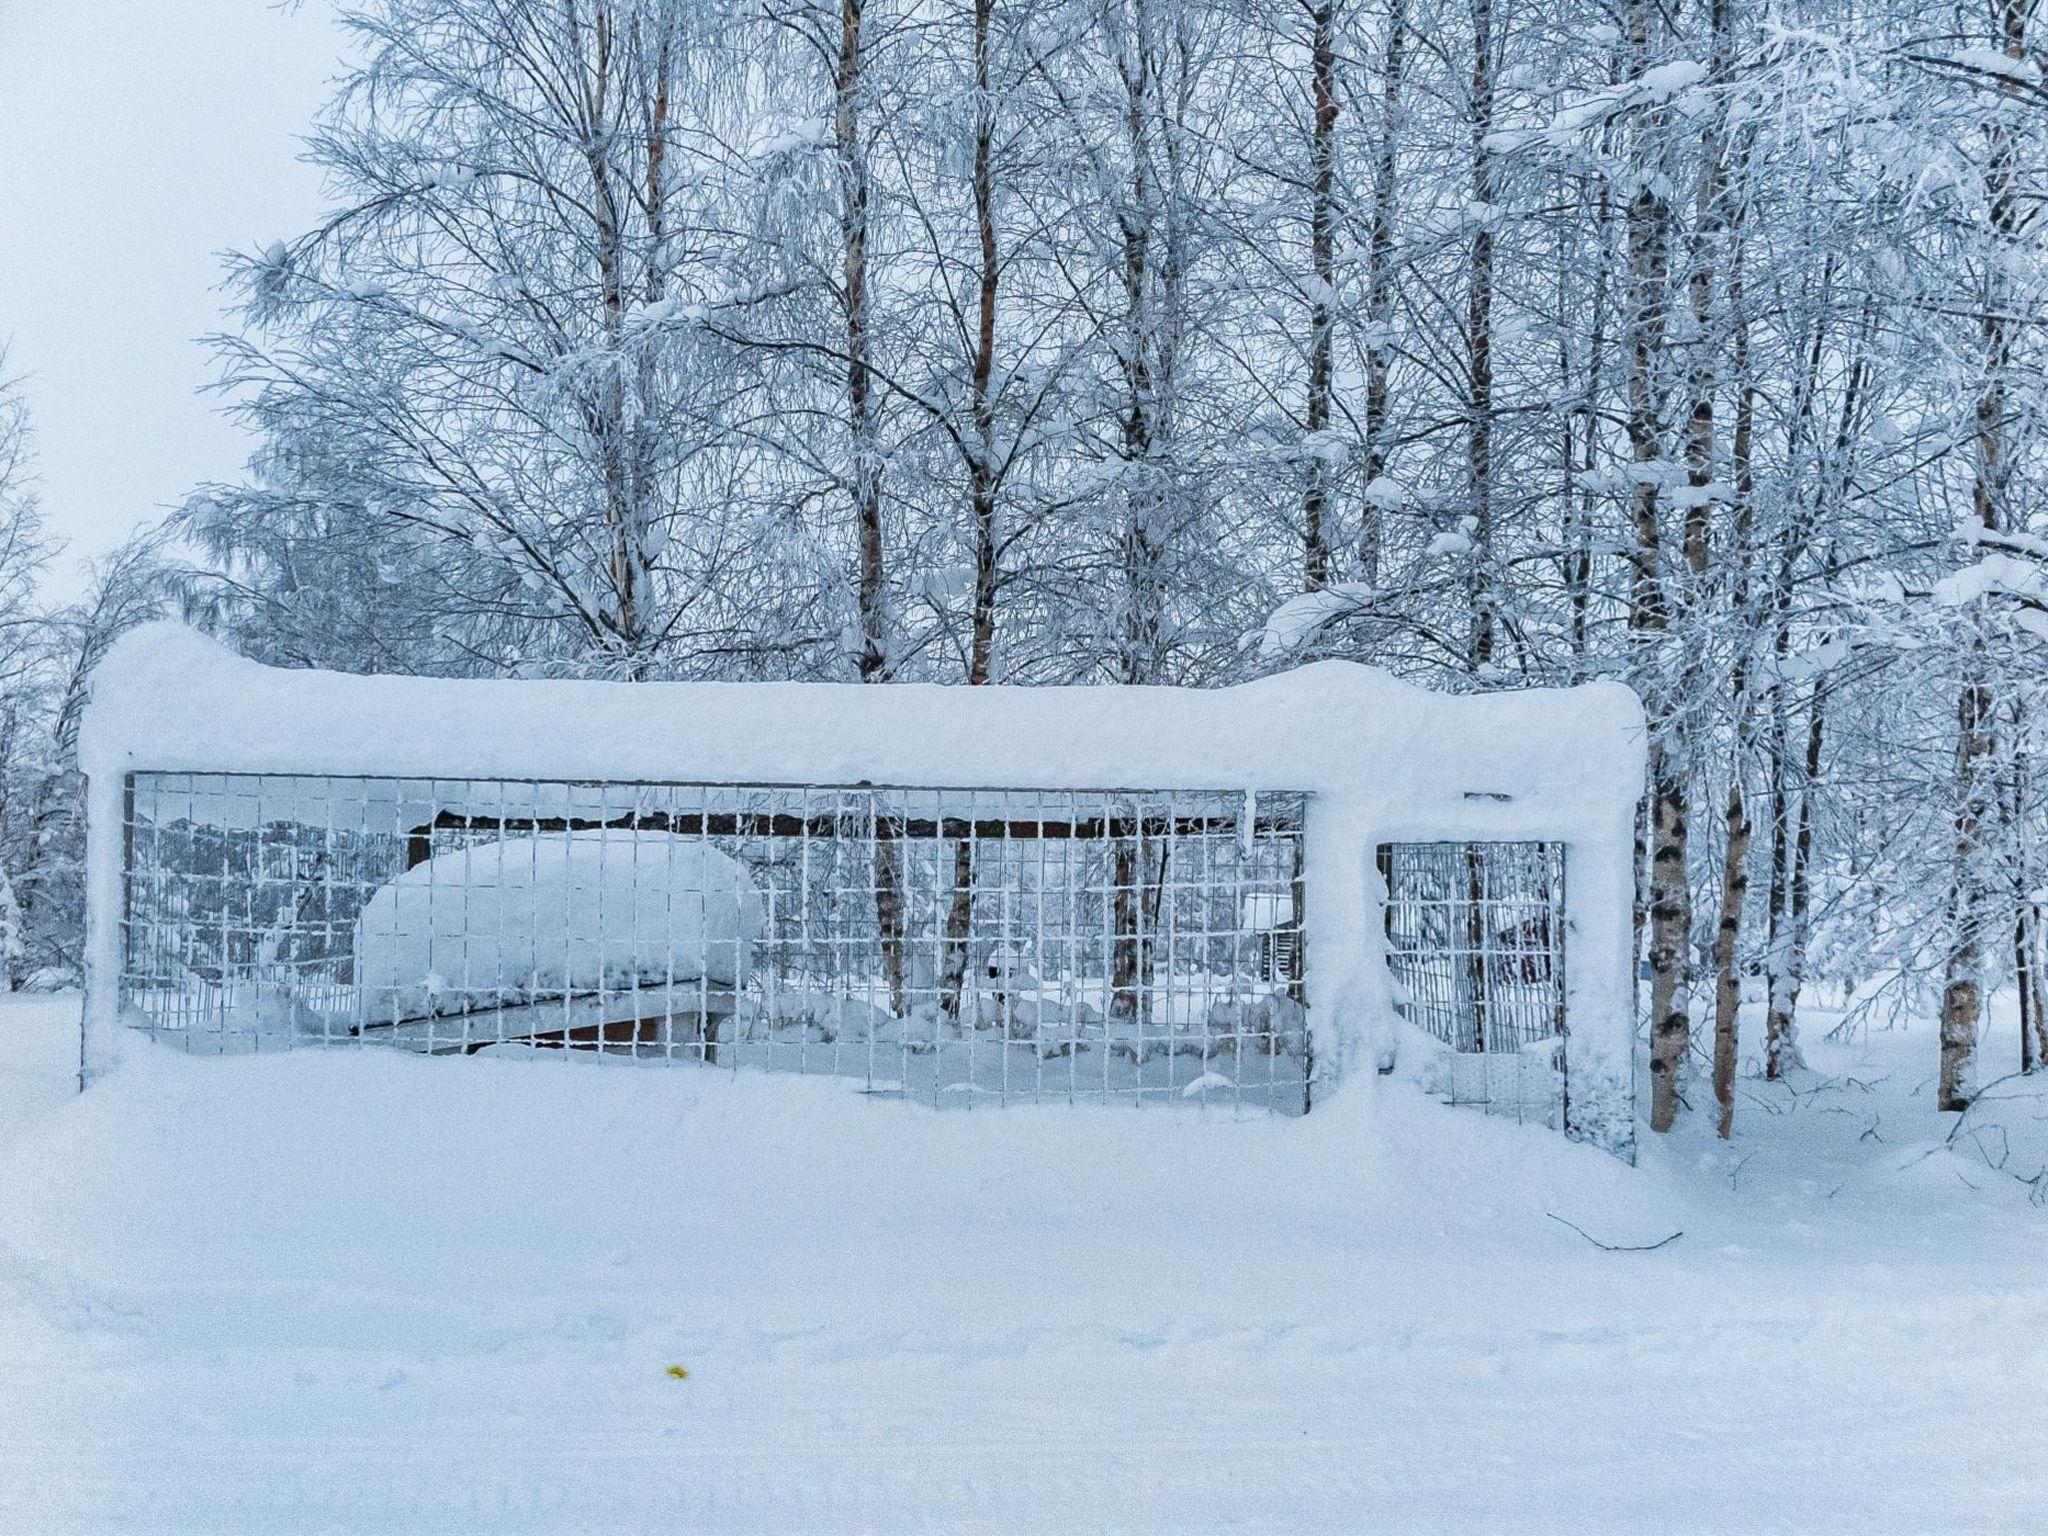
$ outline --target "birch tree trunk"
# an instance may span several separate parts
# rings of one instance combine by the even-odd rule
[[[1334,309],[1337,291],[1336,245],[1340,218],[1336,189],[1337,130],[1339,103],[1336,74],[1337,0],[1314,0],[1311,11],[1310,72],[1312,127],[1310,148],[1312,281],[1307,393],[1304,423],[1308,448],[1303,508],[1304,590],[1315,591],[1327,586],[1331,572],[1331,554],[1327,526],[1332,475],[1326,438],[1332,422]]]
[[[1122,449],[1126,509],[1123,533],[1123,616],[1117,682],[1132,684],[1152,681],[1163,619],[1160,533],[1165,520],[1164,491],[1153,456],[1157,430],[1155,249],[1158,194],[1152,168],[1154,71],[1148,0],[1134,0],[1117,65],[1124,92],[1124,117],[1131,180],[1120,225],[1124,307]],[[1119,1022],[1138,1019],[1143,1004],[1140,847],[1136,838],[1117,840],[1112,850],[1112,942],[1110,1015]]]
[[[1997,924],[1995,886],[1985,835],[1995,773],[1994,700],[1982,631],[1972,626],[1957,705],[1955,848],[1951,904],[1952,946],[1947,959],[1940,1023],[1939,1108],[1965,1109],[1975,1093],[1975,1052],[1984,999],[1987,950]],[[2008,259],[2015,250],[2022,220],[2020,172],[2010,114],[2020,88],[2016,79],[2002,77],[1996,89],[1997,104],[1986,127],[1985,199],[1990,223],[1981,324],[1983,382],[1975,407],[1974,520],[1986,533],[2005,529],[2011,460],[2007,402],[2008,376],[2013,359],[2015,294]],[[2004,56],[2024,62],[2028,0],[1998,0],[1994,13]]]
[[[1118,350],[1122,388],[1120,448],[1125,489],[1122,551],[1123,607],[1116,681],[1128,684],[1160,682],[1164,669],[1166,581],[1176,490],[1172,472],[1175,393],[1184,299],[1177,216],[1178,121],[1165,71],[1172,57],[1172,17],[1155,13],[1160,0],[1128,0],[1111,43],[1120,85],[1129,180],[1118,217],[1123,308]],[[1149,994],[1153,949],[1142,923],[1150,854],[1142,830],[1113,848],[1113,923],[1111,1015],[1121,1020],[1142,1018]]]
[[[1365,445],[1365,491],[1357,549],[1358,579],[1369,586],[1379,579],[1382,546],[1383,484],[1390,463],[1389,418],[1391,375],[1395,354],[1393,324],[1395,242],[1399,203],[1399,151],[1402,139],[1404,85],[1408,39],[1408,0],[1390,0],[1382,67],[1380,137],[1375,156],[1363,306],[1366,320],[1365,377],[1362,429]]]
[[[890,663],[885,604],[885,560],[881,486],[882,472],[875,382],[872,371],[872,323],[869,288],[869,175],[863,122],[865,53],[863,27],[866,0],[841,0],[838,55],[834,74],[835,107],[833,133],[840,202],[841,298],[844,332],[846,403],[852,472],[852,494],[858,565],[856,596],[858,639],[854,663],[863,682],[887,681]]]
[[[866,0],[840,0],[838,46],[834,69],[833,149],[839,196],[840,294],[845,362],[845,397],[857,566],[855,604],[857,634],[853,664],[863,683],[887,683],[892,672],[886,605],[886,578],[878,410],[872,366],[873,335],[869,281],[869,203],[871,194],[862,110],[866,94],[864,16]],[[877,807],[874,820],[872,865],[880,952],[891,1009],[899,1018],[906,1013],[904,876],[899,828]]]
[[[2015,970],[2022,1003],[2022,1071],[2033,1072],[2048,1066],[2048,961],[2044,961],[2043,948],[2044,925],[2042,904],[2030,899],[2022,901],[2015,922]]]
[[[608,158],[607,144],[614,127],[615,98],[624,93],[617,58],[615,22],[606,7],[594,7],[587,46],[576,8],[565,9],[570,46],[578,68],[576,80],[578,123],[590,178],[594,252],[597,264],[607,358],[592,417],[592,435],[599,444],[605,495],[611,640],[631,676],[644,666],[640,629],[639,510],[634,504],[630,441],[631,429],[624,349],[626,234],[621,195]]]
[[[2005,723],[2009,739],[2000,799],[2000,833],[2010,861],[2007,883],[2011,902],[2011,964],[2019,1015],[2020,1071],[2034,1072],[2042,1062],[2037,1047],[2043,1026],[2043,981],[2037,955],[2037,908],[2032,898],[2039,881],[2038,863],[2025,827],[2032,792],[2030,755],[2027,751],[2028,712],[2022,700],[2014,699]]]
[[[1472,545],[1467,557],[1468,666],[1475,675],[1492,665],[1495,641],[1493,578],[1493,446],[1494,412],[1493,313],[1496,208],[1493,153],[1487,145],[1494,128],[1493,0],[1471,0],[1473,55],[1467,110],[1470,185],[1473,221],[1465,330],[1467,346],[1467,493]]]
[[[1717,1108],[1717,1133],[1725,1140],[1732,1135],[1734,1087],[1739,1061],[1739,1026],[1742,997],[1741,963],[1753,830],[1745,795],[1753,717],[1750,681],[1750,565],[1754,524],[1753,451],[1756,389],[1752,378],[1748,322],[1743,310],[1742,251],[1739,232],[1735,237],[1727,297],[1732,333],[1731,363],[1736,383],[1736,412],[1731,449],[1735,518],[1729,553],[1734,573],[1729,609],[1736,631],[1730,690],[1732,703],[1728,782],[1723,814],[1724,846],[1720,910],[1714,945],[1716,987],[1713,1079]]]
[[[967,464],[969,513],[972,527],[973,582],[966,684],[979,687],[992,681],[999,549],[997,451],[992,390],[997,331],[1000,272],[995,216],[994,103],[989,70],[994,0],[973,0],[971,54],[976,96],[970,181],[975,229],[975,322],[969,360],[970,419]],[[954,850],[951,895],[945,925],[945,954],[940,983],[941,1005],[950,1016],[958,1016],[968,963],[974,889],[974,846],[971,838],[961,838]]]
[[[1801,793],[1795,807],[1788,810],[1777,871],[1783,908],[1771,976],[1766,1032],[1766,1078],[1778,1081],[1789,1068],[1803,1066],[1796,1028],[1797,1007],[1803,984],[1810,931],[1811,879],[1815,786],[1821,770],[1825,733],[1826,695],[1817,683],[1809,701]]]
[[[1689,576],[1689,616],[1698,619],[1710,603],[1711,508],[1721,496],[1714,483],[1717,446],[1716,398],[1726,324],[1717,290],[1726,246],[1734,236],[1735,216],[1730,208],[1725,105],[1713,103],[1701,132],[1694,235],[1686,285],[1692,323],[1689,405],[1684,444],[1687,493],[1684,522],[1684,549]],[[1720,906],[1714,944],[1716,989],[1712,1079],[1718,1136],[1726,1140],[1732,1133],[1734,1082],[1737,1064],[1740,985],[1735,969],[1747,879],[1748,830],[1741,800],[1741,722],[1738,717],[1730,765]],[[1726,89],[1733,28],[1732,0],[1712,0],[1710,19],[1713,42],[1708,82],[1717,92]],[[1737,505],[1735,548],[1728,554],[1736,569],[1734,617],[1739,627],[1746,602],[1747,505]],[[1697,640],[1687,647],[1684,694],[1696,696],[1703,665]],[[1736,662],[1738,716],[1745,664]]]
[[[1576,363],[1570,337],[1561,337],[1558,351],[1559,397],[1577,399],[1560,426],[1563,501],[1567,523],[1561,564],[1569,617],[1568,631],[1573,681],[1585,680],[1591,669],[1595,529],[1599,521],[1599,493],[1581,478],[1596,470],[1607,387],[1610,316],[1614,284],[1613,225],[1615,202],[1612,182],[1604,175],[1594,177],[1593,250],[1595,263],[1585,307],[1588,317],[1583,364]],[[1558,312],[1565,313],[1572,303],[1576,276],[1563,248],[1573,232],[1561,226],[1555,277]],[[1645,903],[1638,889],[1630,969],[1640,954]],[[1603,161],[1614,153],[1615,122],[1602,125],[1599,150]],[[1618,50],[1611,53],[1606,77],[1610,88],[1618,84],[1623,63]],[[1637,848],[1636,867],[1642,868],[1642,849]]]
[[[1940,1017],[1940,1068],[1937,1104],[1943,1110],[1966,1109],[1975,1093],[1975,1054],[1984,998],[1984,969],[1993,926],[1994,883],[1988,870],[1987,827],[1991,810],[1990,784],[1995,741],[1992,725],[1993,695],[1983,677],[1989,665],[1981,641],[1973,638],[1966,653],[1964,682],[1957,703],[1955,846],[1951,895],[1952,939],[1947,957]]]
[[[1632,188],[1625,217],[1629,272],[1624,321],[1627,349],[1626,415],[1632,462],[1630,628],[1637,647],[1650,728],[1648,815],[1651,1125],[1659,1133],[1672,1128],[1680,1105],[1680,1077],[1690,1045],[1689,947],[1692,910],[1688,873],[1690,771],[1674,647],[1673,611],[1664,570],[1661,481],[1666,465],[1664,419],[1672,216],[1667,194],[1665,112],[1655,107],[1640,109],[1633,126],[1630,166]],[[1630,0],[1623,16],[1633,78],[1648,70],[1654,10],[1648,0]]]

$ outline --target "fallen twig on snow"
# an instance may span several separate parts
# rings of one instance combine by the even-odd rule
[[[1571,1229],[1596,1247],[1608,1252],[1647,1252],[1662,1248],[1684,1235],[1683,1229],[1677,1230],[1654,1242],[1643,1244],[1611,1244],[1600,1240],[1571,1221],[1553,1212],[1545,1212],[1546,1215]]]

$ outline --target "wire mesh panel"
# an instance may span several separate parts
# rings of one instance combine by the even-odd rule
[[[299,1042],[383,1042],[435,1053],[582,1048],[618,1055],[857,1076],[872,1088],[950,1102],[1021,1098],[1213,1099],[1303,1109],[1310,1062],[1301,981],[1303,795],[1223,792],[1061,791],[428,780],[141,773],[130,777],[123,1003],[132,1021],[205,1050],[245,1050]]]
[[[1377,860],[1388,891],[1385,919],[1389,961],[1399,1005],[1409,1021],[1451,1047],[1446,1075],[1450,1099],[1561,1126],[1563,1104],[1562,1043],[1565,1032],[1564,954],[1564,850],[1561,844],[1541,842],[1432,842],[1381,844]]]

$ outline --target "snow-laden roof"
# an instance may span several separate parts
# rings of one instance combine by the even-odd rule
[[[1361,791],[1414,816],[1431,806],[1516,805],[1515,821],[1572,823],[1635,802],[1642,773],[1644,719],[1634,694],[1619,684],[1457,696],[1432,693],[1360,664],[1329,661],[1226,689],[1095,686],[1041,687],[826,683],[620,683],[554,680],[454,680],[275,669],[244,659],[185,626],[147,624],[120,638],[96,672],[79,745],[83,769],[92,776],[142,771],[843,785],[860,783],[1027,788],[1265,789]]]

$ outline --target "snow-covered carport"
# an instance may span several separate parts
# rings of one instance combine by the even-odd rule
[[[1644,764],[1642,713],[1620,685],[1444,697],[1357,665],[1327,662],[1229,689],[445,680],[267,669],[169,624],[124,636],[97,673],[81,735],[91,826],[86,1074],[106,1059],[122,1020],[216,1049],[398,1037],[433,1050],[584,1044],[712,1062],[861,1075],[875,1087],[961,1101],[1078,1096],[1218,1100],[1294,1109],[1405,1057],[1488,1058],[1526,1109],[1525,1057],[1554,1089],[1568,1131],[1626,1154],[1632,1146],[1631,826]],[[1466,1098],[1470,1073],[1442,1071],[1448,1094]]]

